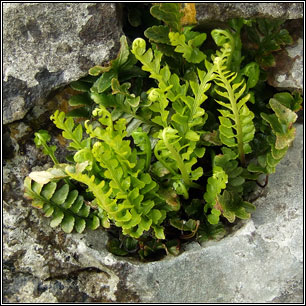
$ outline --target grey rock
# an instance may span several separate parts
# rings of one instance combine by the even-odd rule
[[[86,74],[89,68],[97,64],[101,64],[113,58],[119,48],[119,39],[122,33],[116,4],[110,3],[17,3],[13,4],[3,3],[3,10],[3,125],[23,118],[29,109],[38,104],[43,104],[51,91],[78,79]]]
[[[268,81],[270,85],[282,90],[287,89],[297,89],[303,91],[303,82],[304,84],[303,75],[304,68],[303,63],[303,58],[304,46],[303,39],[299,38],[295,44],[291,46],[286,47],[285,52],[281,52],[280,54],[276,55],[276,66],[269,71],[270,75]]]
[[[206,2],[208,3],[196,3],[196,17],[199,24],[205,24],[209,21],[225,21],[231,18],[237,18],[241,17],[246,18],[272,18],[295,19],[303,18],[303,3],[281,3],[277,2],[271,3],[219,3]]]
[[[39,159],[39,155],[33,146],[27,144],[25,156],[18,156],[4,164],[4,206],[3,214],[4,226],[3,230],[4,252],[4,302],[162,302],[243,303],[276,302],[299,303],[303,301],[303,125],[297,125],[297,136],[287,155],[278,166],[275,174],[270,176],[269,183],[264,195],[255,202],[257,208],[251,219],[238,223],[236,231],[219,241],[210,241],[200,246],[197,242],[187,245],[184,252],[177,257],[169,256],[158,262],[142,263],[130,258],[117,257],[106,250],[107,234],[103,230],[87,231],[82,234],[64,234],[58,229],[51,229],[38,211],[29,207],[29,203],[22,198],[22,181],[29,171],[39,168],[47,162]]]

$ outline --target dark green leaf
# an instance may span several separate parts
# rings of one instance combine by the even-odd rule
[[[126,36],[122,35],[120,39],[120,48],[119,53],[116,59],[112,61],[112,70],[113,68],[116,72],[117,73],[119,68],[126,63],[129,57],[130,52],[129,51],[129,47],[127,41]],[[100,91],[98,92],[103,92],[101,91]]]
[[[45,210],[45,214],[43,214],[47,217],[49,217],[53,214],[54,210],[54,207],[50,207],[49,205],[48,209]]]
[[[166,26],[161,25],[159,26],[154,26],[147,29],[144,33],[145,36],[150,40],[156,43],[169,44],[170,44],[170,41],[168,36],[169,32],[170,32],[168,27]]]
[[[95,92],[96,90],[97,92],[98,93],[102,93],[111,87],[111,82],[113,78],[117,78],[117,72],[113,70],[110,70],[110,71],[103,73],[101,77],[95,82],[92,89],[91,90]]]
[[[132,252],[130,251],[135,251],[138,247],[138,240],[135,239],[131,237],[127,237],[123,242],[124,249],[129,251]]]
[[[95,217],[95,214],[89,222],[89,228],[93,230],[97,229],[100,225],[100,220],[96,215]]]
[[[254,62],[252,62],[248,64],[242,69],[241,73],[247,76],[248,78],[247,84],[248,88],[254,88],[257,83],[259,79],[260,71],[258,64]]]
[[[71,208],[71,211],[75,212],[73,213],[78,213],[82,206],[84,202],[84,200],[83,196],[79,195],[73,204]]]
[[[71,106],[88,105],[90,105],[89,106],[93,104],[93,102],[90,98],[88,93],[87,92],[85,93],[73,96],[68,101]]]
[[[42,196],[48,200],[50,200],[56,189],[57,185],[55,182],[49,182],[48,184],[44,186],[42,191],[41,194]]]
[[[182,16],[184,15],[180,11],[180,4],[178,3],[161,3],[159,4],[153,5],[150,10],[151,14],[156,18],[163,21],[166,25],[168,25],[171,30],[178,31],[180,31],[181,27],[180,21]]]
[[[75,222],[75,218],[73,216],[69,215],[65,215],[64,219],[62,220],[61,225],[62,228],[65,233],[71,233],[74,227]]]
[[[66,200],[62,205],[62,207],[66,209],[70,208],[76,199],[78,195],[78,191],[76,190],[72,190],[74,191],[69,192],[68,196]]]
[[[167,241],[165,244],[167,250],[170,254],[175,256],[179,255],[180,251],[180,247],[179,242],[178,240],[169,240],[171,241]]]
[[[90,90],[91,86],[92,85],[86,82],[78,81],[73,81],[75,82],[71,82],[70,85],[72,89],[83,92],[88,92]]]
[[[130,24],[134,27],[137,27],[141,25],[141,16],[142,14],[140,10],[136,8],[133,8],[128,10],[128,20]]]
[[[75,224],[75,228],[78,233],[82,233],[85,230],[86,226],[86,221],[83,219],[77,218]]]
[[[60,189],[55,192],[51,199],[51,201],[59,205],[64,203],[68,195],[69,191],[69,186],[68,184],[64,184]]]
[[[85,217],[85,218],[89,216],[90,211],[90,207],[86,205],[82,205],[84,206],[78,211],[78,215],[81,217]]]
[[[108,251],[115,255],[122,256],[124,256],[128,254],[129,253],[122,248],[120,248],[120,241],[116,239],[110,239],[107,245],[107,247]]]
[[[74,109],[66,114],[66,117],[81,118],[90,118],[91,115],[90,110],[88,107],[79,107],[81,108]]]
[[[50,223],[50,224],[51,227],[55,227],[59,225],[62,221],[64,217],[64,215],[63,211],[57,208],[56,208],[52,216],[53,216],[53,218]]]

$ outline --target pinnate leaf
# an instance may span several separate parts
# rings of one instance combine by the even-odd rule
[[[74,227],[75,222],[75,218],[71,215],[66,214],[63,219],[61,223],[61,226],[64,232],[67,233],[71,233]]]
[[[54,193],[51,199],[51,201],[57,204],[63,204],[65,201],[68,195],[69,191],[69,186],[68,184],[64,184],[63,186]]]

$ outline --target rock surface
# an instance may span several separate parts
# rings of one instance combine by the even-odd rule
[[[278,166],[276,173],[270,176],[269,183],[264,196],[255,201],[257,209],[250,220],[241,223],[237,231],[218,242],[208,242],[202,246],[194,242],[186,246],[186,251],[177,257],[170,256],[158,262],[140,263],[135,260],[117,257],[106,251],[107,234],[101,230],[67,235],[56,229],[51,229],[38,211],[31,208],[22,198],[22,180],[29,170],[29,164],[40,166],[46,163],[30,144],[25,147],[26,155],[17,157],[4,165],[4,210],[3,214],[4,226],[3,230],[4,246],[4,302],[11,302],[197,302],[208,303],[217,302],[240,303],[277,302],[302,303],[303,297],[303,125],[297,125],[297,136],[287,155]]]
[[[304,78],[303,80],[304,72],[303,60],[304,44],[302,38],[298,38],[297,42],[294,45],[286,47],[284,52],[279,53],[276,57],[276,68],[271,69],[269,79],[268,81],[270,85],[280,89],[297,89],[303,91]]]
[[[108,61],[114,57],[119,48],[119,39],[122,33],[116,4],[110,3],[19,3],[13,4],[5,3],[3,7],[3,74],[4,78],[3,87],[3,125],[23,118],[29,109],[38,103],[43,104],[51,90],[55,89],[74,81],[85,75],[90,67]]]
[[[196,3],[196,17],[199,24],[205,23],[208,21],[224,21],[233,18],[243,17],[244,18],[272,18],[295,19],[303,18],[303,3],[281,3],[277,2],[271,3],[216,3],[206,2],[208,3]]]

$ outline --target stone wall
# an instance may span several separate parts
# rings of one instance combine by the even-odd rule
[[[114,57],[119,48],[119,39],[122,32],[116,4],[96,3],[19,3],[11,4],[5,3],[3,7],[3,73],[4,77],[3,88],[3,123],[6,124],[23,118],[30,109],[38,103],[43,104],[51,91],[78,79],[87,74],[89,68],[107,61]]]

